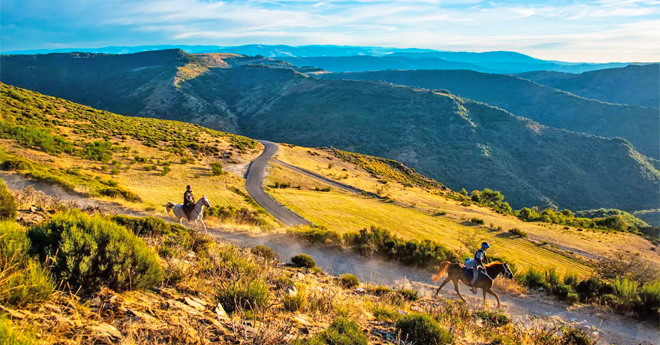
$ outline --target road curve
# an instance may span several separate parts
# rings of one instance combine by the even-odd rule
[[[299,225],[310,224],[311,222],[282,205],[277,202],[268,196],[263,189],[263,183],[265,176],[265,170],[269,161],[278,151],[278,145],[268,141],[260,141],[264,146],[264,151],[259,157],[252,161],[247,172],[246,185],[246,190],[255,201],[268,212],[283,223],[289,226],[295,226]]]

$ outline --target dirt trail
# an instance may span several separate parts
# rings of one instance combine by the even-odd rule
[[[250,234],[243,232],[233,232],[210,230],[213,235],[237,245],[251,247],[260,244],[270,247],[285,261],[292,256],[302,253],[310,254],[323,270],[334,275],[349,273],[357,275],[362,282],[395,286],[407,280],[425,296],[431,296],[437,286],[433,284],[430,272],[400,265],[395,262],[366,258],[348,250],[340,250],[315,246],[301,241],[292,235],[286,234]],[[535,293],[526,297],[501,294],[502,308],[513,318],[520,321],[527,326],[565,324],[576,324],[589,329],[595,326],[605,344],[636,345],[644,343],[660,344],[660,329],[650,324],[641,322],[607,312],[603,312],[591,307],[583,307],[575,309],[568,309],[567,305],[560,303],[549,297]],[[484,299],[471,295],[466,286],[461,285],[461,292],[473,308],[481,308]],[[450,283],[440,292],[443,297],[451,299],[459,299]],[[488,303],[491,308],[495,307],[495,300],[489,296]]]
[[[432,283],[430,272],[400,265],[394,262],[362,257],[351,251],[327,248],[311,245],[290,234],[282,233],[251,234],[246,232],[209,229],[209,233],[215,237],[241,246],[250,247],[261,244],[271,247],[285,262],[292,256],[302,253],[310,254],[323,270],[334,275],[349,273],[357,275],[362,282],[397,286],[407,281],[424,296],[431,296],[437,286]],[[565,324],[577,324],[589,329],[595,327],[598,331],[603,343],[621,345],[660,344],[660,329],[656,326],[607,312],[602,312],[590,307],[568,310],[566,306],[540,294],[535,294],[524,297],[500,294],[503,309],[512,317],[527,326]],[[10,189],[21,189],[30,186],[48,195],[67,200],[75,200],[79,205],[92,206],[108,206],[115,207],[119,213],[141,216],[148,215],[141,212],[128,210],[106,202],[87,199],[81,196],[70,194],[61,189],[14,174],[0,174]],[[466,286],[461,286],[461,292],[473,308],[481,308],[483,299],[470,294]],[[440,292],[443,297],[451,299],[459,299],[450,283]],[[489,297],[489,307],[494,308],[495,300]]]

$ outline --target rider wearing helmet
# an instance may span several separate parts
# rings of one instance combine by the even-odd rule
[[[474,257],[474,263],[472,267],[473,273],[473,277],[471,283],[472,286],[477,282],[479,274],[479,270],[480,266],[483,270],[483,266],[488,263],[488,259],[485,252],[490,246],[487,242],[483,242],[480,249],[477,250]],[[469,289],[474,293],[476,293],[476,289],[473,287]]]
[[[195,201],[194,197],[192,193],[192,188],[189,184],[186,188],[186,192],[184,194],[183,209],[187,216],[190,217],[190,213],[194,207],[195,205]]]

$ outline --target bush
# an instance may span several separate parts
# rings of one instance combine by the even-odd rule
[[[579,301],[579,297],[577,293],[576,293],[573,292],[568,294],[566,299],[568,303],[572,305],[578,303]]]
[[[262,245],[258,245],[254,247],[253,247],[251,251],[253,254],[263,258],[267,260],[273,260],[277,258],[277,254],[274,251],[274,250],[266,246]]]
[[[116,215],[111,218],[112,221],[132,231],[135,235],[142,236],[165,235],[173,235],[172,228],[170,224],[159,218],[151,217],[136,217],[121,215]],[[177,230],[181,231],[179,224],[175,225]]]
[[[393,321],[398,320],[400,314],[396,312],[394,308],[387,304],[379,304],[373,307],[372,312],[373,316],[379,321]]]
[[[5,220],[15,220],[17,212],[17,205],[16,201],[11,193],[7,187],[3,179],[0,178],[0,221]]]
[[[435,344],[439,345],[452,343],[453,335],[448,331],[444,329],[430,316],[426,314],[409,314],[401,317],[397,323],[396,329],[401,332],[402,339],[406,339],[409,341],[413,341],[417,344]]]
[[[639,291],[639,299],[640,303],[636,309],[638,313],[642,316],[647,317],[658,318],[658,314],[660,306],[660,281],[655,281],[644,284]]]
[[[357,276],[356,276],[352,274],[344,274],[339,277],[340,284],[344,287],[347,288],[353,288],[359,286],[360,282]]]
[[[105,286],[118,291],[150,288],[162,281],[163,275],[155,253],[142,241],[127,229],[99,216],[92,217],[77,210],[56,214],[49,222],[29,230],[28,236],[32,242],[33,251],[39,255],[41,262],[51,257],[53,261],[51,268],[58,278],[65,281],[75,288],[80,287],[92,290]]]
[[[165,166],[161,172],[160,173],[161,176],[164,176],[168,174],[171,170],[172,169],[168,166]]]
[[[304,238],[310,242],[314,244],[328,244],[338,246],[340,246],[343,242],[342,236],[339,233],[322,228],[316,227],[312,227],[312,228],[296,231],[296,235],[300,236]]]
[[[306,254],[299,254],[291,258],[291,261],[294,266],[297,267],[313,268],[317,266],[316,265],[314,259],[310,256]]]
[[[523,286],[531,288],[543,287],[545,280],[544,274],[540,271],[532,267],[531,266],[528,270],[521,275],[517,276]]]
[[[16,224],[12,222],[0,222],[0,303],[7,305],[23,306],[32,303],[37,303],[49,299],[55,288],[55,284],[51,278],[50,273],[38,262],[28,254],[31,246],[25,232]]]
[[[511,321],[508,316],[497,311],[481,310],[483,311],[478,311],[474,313],[475,316],[480,318],[486,322],[494,326],[503,326],[509,324]]]
[[[441,261],[458,261],[457,255],[442,245],[429,240],[425,240],[421,242],[413,240],[408,241],[391,234],[389,230],[373,226],[368,229],[363,229],[358,232],[348,233],[344,235],[344,242],[363,255],[371,255],[378,254],[390,260],[396,260],[407,265],[413,265],[429,267],[437,264]]]
[[[332,345],[368,345],[368,340],[358,325],[354,322],[343,317],[339,317],[323,332],[313,337],[303,340],[294,341],[292,345],[321,345],[325,344]]]
[[[475,224],[483,225],[484,224],[484,220],[479,218],[471,218],[471,220],[470,221]]]
[[[8,314],[2,314],[0,317],[0,345],[32,345],[38,343],[36,335],[36,332],[34,328],[26,330],[24,329],[18,329],[14,327],[13,323]]]
[[[553,286],[559,284],[561,280],[559,275],[556,270],[556,268],[552,267],[553,268],[548,268],[544,273],[544,280]]]
[[[128,201],[133,202],[142,202],[142,199],[136,194],[128,190],[116,187],[109,187],[100,190],[99,193],[102,195],[107,196],[113,198],[122,198]]]
[[[528,237],[528,234],[525,232],[517,228],[513,228],[508,231],[508,232],[514,235],[518,236],[522,238],[524,238]]]
[[[283,306],[287,311],[294,312],[298,311],[303,309],[307,301],[307,286],[303,284],[295,284],[294,289],[289,290],[284,294],[283,301]]]
[[[618,278],[613,282],[612,286],[616,295],[621,298],[622,302],[627,306],[631,306],[632,303],[637,300],[637,291],[638,285],[636,282],[628,280],[627,278]]]
[[[270,302],[271,297],[268,285],[264,281],[257,279],[252,280],[236,282],[225,287],[221,287],[218,291],[218,299],[225,310],[229,313],[231,313],[239,309],[253,310],[266,307]]]
[[[372,293],[377,296],[382,296],[390,293],[393,291],[389,287],[381,285],[378,285],[371,290],[371,294]]]
[[[223,167],[221,163],[217,162],[213,163],[210,164],[210,165],[212,169],[212,175],[214,176],[218,176],[223,174],[223,170],[222,169]]]
[[[563,329],[562,340],[562,344],[579,345],[592,345],[596,343],[585,331],[580,328],[574,327],[567,327]]]
[[[402,289],[397,291],[399,294],[407,300],[410,301],[415,301],[419,300],[419,297],[418,292],[410,289]]]

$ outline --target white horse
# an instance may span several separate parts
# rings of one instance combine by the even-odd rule
[[[183,221],[184,219],[190,222],[194,222],[193,228],[197,227],[200,222],[204,229],[207,233],[207,229],[203,221],[203,215],[204,207],[211,207],[209,200],[206,196],[202,196],[196,203],[193,209],[190,213],[190,217],[188,217],[183,209],[183,204],[174,204],[170,202],[167,203],[166,208],[168,214],[171,210],[175,216],[179,221],[179,222],[183,227]]]

